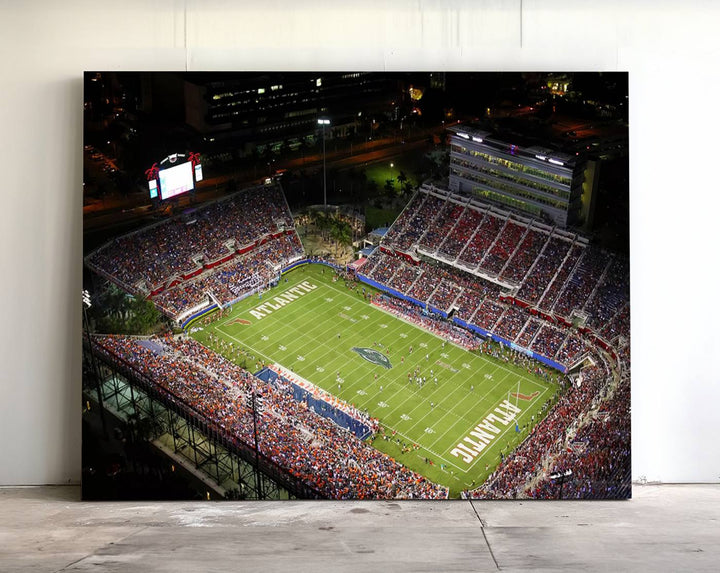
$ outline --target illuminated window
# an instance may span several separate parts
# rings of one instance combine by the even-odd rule
[[[315,81],[316,87],[321,87],[322,85],[322,78],[317,78]]]
[[[258,94],[262,94],[265,93],[265,89],[263,88],[258,88],[257,92]]]

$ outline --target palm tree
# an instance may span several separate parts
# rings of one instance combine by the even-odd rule
[[[333,218],[330,223],[331,225],[330,234],[336,245],[336,256],[338,256],[340,251],[341,246],[352,244],[352,234],[350,225],[348,222],[339,220],[335,218]]]
[[[327,213],[323,211],[318,211],[314,213],[315,219],[315,223],[317,230],[319,230],[324,240],[328,237],[327,233],[330,228],[331,224],[331,220]]]
[[[347,246],[352,245],[352,231],[351,227],[349,223],[344,223],[341,230],[339,237],[339,244]]]

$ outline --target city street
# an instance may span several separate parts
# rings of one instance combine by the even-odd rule
[[[326,156],[326,169],[347,169],[354,167],[389,161],[409,152],[429,147],[428,136],[432,133],[438,133],[438,129],[424,131],[401,144],[396,137],[379,139],[339,150],[329,149]],[[147,193],[136,192],[125,196],[108,196],[83,206],[84,222],[85,233],[100,229],[116,228],[132,224],[152,217],[154,213]],[[181,207],[218,198],[226,194],[225,186],[233,179],[240,188],[263,181],[265,177],[258,177],[255,170],[247,169],[243,171],[232,171],[219,175],[209,177],[198,183],[194,197],[190,194],[178,197],[176,206]],[[283,169],[314,171],[322,169],[322,154],[318,153],[304,157],[276,161],[273,165],[276,171]]]

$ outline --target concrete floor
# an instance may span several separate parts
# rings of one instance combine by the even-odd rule
[[[266,572],[381,571],[720,571],[720,485],[647,485],[634,487],[634,499],[622,502],[376,502],[354,503],[330,502],[213,502],[103,503],[79,502],[80,487],[0,488],[0,572],[71,572],[97,570],[113,572],[181,572],[260,571]]]

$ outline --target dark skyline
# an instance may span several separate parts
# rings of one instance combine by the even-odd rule
[[[443,127],[459,121],[472,121],[522,139],[601,161],[594,233],[613,249],[628,251],[627,73],[555,72],[419,72],[391,73],[339,72],[190,73],[162,72],[89,72],[85,74],[85,144],[112,160],[101,173],[86,160],[85,195],[88,200],[138,196],[138,207],[145,184],[144,172],[154,163],[172,153],[192,151],[202,153],[206,176],[240,172],[229,188],[235,188],[243,181],[289,168],[284,164],[317,154],[321,148],[317,117],[329,117],[331,123],[325,135],[331,150],[346,149],[349,154],[380,139],[400,143],[424,133],[436,133],[436,142],[442,144],[447,136]],[[290,194],[292,202],[314,199]],[[290,180],[303,170],[291,167]],[[347,196],[333,198],[342,201],[352,200]]]

